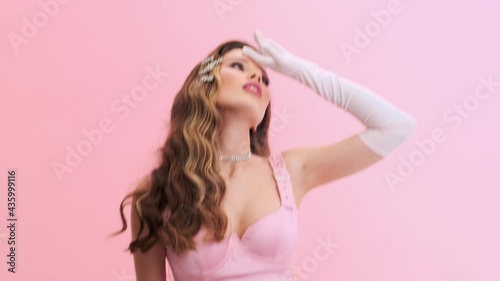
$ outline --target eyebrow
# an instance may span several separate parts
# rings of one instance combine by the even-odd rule
[[[249,63],[249,59],[245,57],[230,57],[226,59],[231,60],[242,60],[246,63],[248,64]],[[260,65],[256,63],[260,70],[264,73],[267,78],[268,78],[268,75],[264,68],[260,67]]]

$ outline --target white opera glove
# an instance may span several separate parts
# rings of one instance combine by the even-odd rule
[[[259,51],[247,46],[243,46],[243,54],[264,66],[286,75],[310,87],[322,97],[349,112],[365,125],[366,129],[359,134],[360,139],[374,152],[383,157],[393,151],[407,140],[416,128],[416,123],[415,119],[370,90],[347,79],[340,77],[334,73],[323,69],[312,62],[296,57],[272,39],[266,38],[257,30],[254,35],[255,40],[259,47]]]

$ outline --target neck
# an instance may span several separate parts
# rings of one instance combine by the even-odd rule
[[[245,124],[235,123],[237,122],[231,122],[233,123],[223,125],[219,133],[218,139],[219,151],[220,155],[237,156],[242,156],[246,155],[251,151],[249,129]]]

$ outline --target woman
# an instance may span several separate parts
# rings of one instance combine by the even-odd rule
[[[256,31],[254,35],[259,50],[244,42],[230,41],[222,44],[192,70],[175,99],[172,107],[170,132],[162,150],[162,162],[139,185],[136,190],[125,197],[120,206],[123,227],[119,234],[127,228],[123,210],[126,199],[132,198],[131,220],[132,240],[128,249],[133,253],[137,281],[166,280],[165,259],[170,263],[176,281],[212,280],[292,280],[293,254],[297,236],[297,209],[306,194],[314,188],[362,170],[382,159],[407,140],[414,130],[416,123],[413,118],[369,90],[305,60],[297,58],[275,42]],[[366,126],[365,130],[340,142],[323,146],[292,149],[276,153],[270,153],[267,139],[270,121],[270,106],[269,79],[264,68],[269,68],[286,75],[310,87],[322,97],[349,112]]]

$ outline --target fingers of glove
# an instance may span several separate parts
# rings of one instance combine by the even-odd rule
[[[283,59],[287,53],[286,49],[283,47],[278,43],[272,39],[270,38],[264,38],[262,34],[258,31],[255,32],[256,40],[258,37],[259,46],[261,50],[261,52],[270,56],[274,59],[276,63],[279,63],[283,61]]]
[[[268,39],[264,37],[264,36],[260,30],[256,30],[254,33],[254,39],[257,43],[261,52],[264,54],[269,54],[265,51],[264,47],[269,43],[267,41]]]
[[[286,49],[278,43],[272,39],[268,38],[267,41],[267,42],[271,47],[282,55],[285,55],[283,54],[287,53]]]
[[[268,41],[262,46],[263,52],[264,52],[274,59],[275,63],[279,64],[284,63],[286,54],[287,53],[283,50],[285,49],[280,49],[280,47],[275,45],[269,41]]]
[[[260,53],[254,49],[248,46],[243,46],[242,50],[243,54],[249,57],[259,64],[260,64],[267,67],[271,67],[274,63],[273,59],[270,57],[264,54]]]

